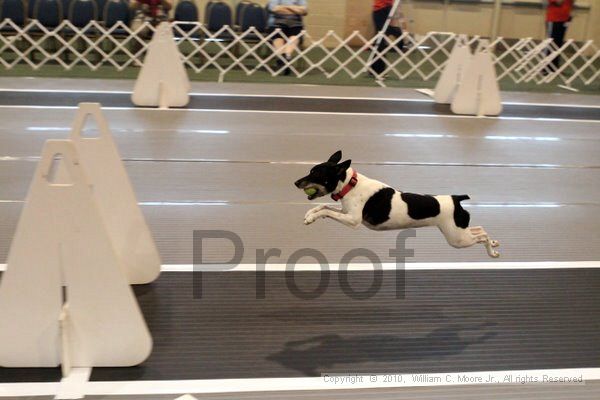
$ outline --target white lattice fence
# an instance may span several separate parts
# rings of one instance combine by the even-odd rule
[[[172,27],[186,66],[196,74],[217,70],[221,81],[233,70],[240,70],[249,76],[261,71],[274,76],[282,75],[288,67],[291,74],[300,78],[314,74],[332,78],[342,74],[355,79],[369,72],[376,78],[389,77],[395,79],[418,79],[426,81],[436,78],[442,70],[459,35],[453,33],[431,32],[426,35],[405,34],[400,38],[385,40],[381,52],[373,48],[379,37],[365,38],[358,30],[343,38],[331,30],[322,37],[313,37],[305,31],[296,39],[303,44],[290,61],[277,54],[271,40],[280,32],[265,34],[253,28],[241,33],[228,25],[213,33],[200,23],[173,23]],[[33,20],[21,28],[9,20],[0,21],[0,62],[5,69],[11,69],[18,65],[27,65],[36,70],[51,63],[69,70],[76,66],[83,66],[93,70],[106,66],[120,70],[141,65],[154,27],[146,23],[133,30],[121,22],[109,28],[94,20],[81,29],[64,20],[58,27],[50,29]],[[592,41],[580,42],[569,40],[559,48],[550,39],[538,40],[527,38],[512,40],[501,38],[491,41],[475,36],[467,39],[471,47],[488,46],[492,53],[499,80],[508,80],[518,84],[526,82],[562,84],[566,86],[594,84],[600,79],[600,50]],[[369,65],[369,59],[382,59],[386,67],[382,74],[376,74]]]

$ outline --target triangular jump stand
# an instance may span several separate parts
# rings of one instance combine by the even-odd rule
[[[189,101],[190,83],[179,51],[175,42],[171,26],[166,21],[158,26],[150,43],[144,62],[137,79],[132,96],[132,102],[138,106],[147,106],[164,108],[175,107],[185,107]]]
[[[0,283],[0,365],[4,367],[50,367],[63,366],[63,373],[67,375],[70,367],[132,366],[143,362],[151,352],[152,340],[137,302],[124,273],[125,269],[117,252],[94,193],[98,189],[86,173],[85,163],[74,142],[67,140],[48,140],[45,145],[28,194],[24,206],[9,253],[7,267]],[[56,165],[59,157],[62,167]]]
[[[502,106],[499,88],[495,71],[487,41],[481,41],[478,49],[473,56],[471,61],[466,68],[459,86],[453,99],[451,105],[452,112],[456,114],[461,114],[483,116],[494,116],[499,115],[502,111]]]
[[[73,124],[70,137],[79,155],[85,171],[94,186],[94,195],[117,254],[124,268],[125,273],[130,284],[144,284],[154,281],[160,273],[161,263],[160,257],[154,241],[141,210],[104,116],[99,103],[81,103]],[[89,118],[93,119],[98,128],[99,137],[84,137],[83,130],[86,122]]]
[[[450,104],[462,82],[466,67],[471,63],[472,55],[465,35],[459,35],[456,43],[450,55],[447,63],[438,81],[434,90],[434,102],[444,104]]]

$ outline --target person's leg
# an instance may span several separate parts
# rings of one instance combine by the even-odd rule
[[[283,53],[285,44],[284,38],[278,37],[273,41],[273,45],[277,54],[279,54]]]
[[[281,35],[282,34],[275,34],[272,38],[272,43],[274,48],[275,60],[275,69],[278,70],[283,67],[284,63],[282,59],[282,53],[284,52],[285,42]],[[270,27],[267,32],[270,36],[278,27]]]
[[[299,36],[303,28],[299,26],[297,27],[289,27],[284,30],[284,34],[288,37],[285,47],[284,51],[285,57],[288,62],[292,59],[293,54],[296,50],[300,41]],[[291,71],[290,67],[287,67],[284,72],[284,75],[290,75]]]
[[[392,36],[396,38],[397,38],[401,37],[403,33],[401,28],[396,26],[389,26],[386,32],[386,35]],[[405,41],[401,40],[396,45],[401,53],[404,51],[404,42]]]
[[[298,37],[302,31],[302,27],[294,27],[288,29],[286,33],[288,34],[288,41],[286,45],[285,54],[289,60],[298,47],[300,39]]]
[[[388,7],[375,11],[373,11],[372,16],[375,29],[375,34],[378,34],[383,28],[385,24],[387,18],[391,9],[392,8]],[[376,55],[373,60],[371,67],[375,73],[380,74],[386,69],[386,65],[381,56]],[[377,51],[380,52],[384,50],[387,46],[387,41],[384,35],[377,48]]]
[[[564,43],[564,39],[566,32],[566,22],[550,22],[550,36],[553,40],[557,47],[562,47]],[[552,61],[554,71],[560,67],[560,56],[556,56]]]

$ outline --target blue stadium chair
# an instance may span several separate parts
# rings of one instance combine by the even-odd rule
[[[265,9],[261,6],[255,3],[251,3],[246,6],[242,9],[242,13],[240,17],[240,30],[245,31],[252,27],[256,28],[260,32],[265,32],[267,27],[267,14]]]
[[[122,22],[125,26],[129,26],[131,15],[128,2],[125,0],[106,0],[103,12],[103,20],[104,26],[108,29],[113,28],[117,23]],[[129,33],[125,28],[118,27],[111,31],[111,35],[116,38],[123,39],[129,37]],[[109,39],[100,44],[104,51],[111,52],[109,48],[113,48],[115,45]]]
[[[28,16],[29,18],[33,18],[34,11],[37,0],[28,0]]]
[[[177,5],[174,12],[174,21],[194,22],[198,22],[198,11],[197,7],[192,0],[181,0]],[[192,24],[178,24],[179,27],[184,30],[188,30],[192,29],[196,25]]]
[[[68,18],[71,23],[75,26],[79,28],[85,27],[89,22],[93,20],[97,20],[98,16],[98,7],[95,0],[71,0],[68,11]]]
[[[67,18],[69,12],[71,0],[61,0],[62,4],[63,16],[65,18]]]
[[[235,18],[234,22],[236,27],[239,27],[241,24],[241,16],[245,8],[252,3],[251,1],[241,0],[237,5],[235,11]]]
[[[59,25],[63,18],[63,6],[61,0],[37,0],[34,7],[33,18],[38,20],[44,27],[49,28],[54,28]]]
[[[103,16],[103,20],[106,27],[109,28],[121,21],[128,26],[130,19],[130,12],[128,2],[124,0],[107,0],[104,7]],[[120,28],[115,30],[114,34],[124,34],[127,32],[123,29]]]
[[[51,30],[57,27],[61,22],[63,18],[62,0],[36,0],[33,12],[33,19],[37,20],[44,27]],[[42,46],[49,52],[54,52],[58,50],[60,46],[59,43],[55,37],[48,37],[43,41]],[[38,35],[42,35],[42,31],[37,27],[29,29],[29,34],[36,36]],[[32,51],[29,56],[34,60],[35,60],[36,51]]]
[[[11,19],[13,23],[22,27],[25,23],[27,18],[26,5],[25,0],[0,0],[0,20]]]
[[[70,22],[77,28],[83,29],[92,21],[97,19],[98,12],[97,5],[95,0],[70,0],[69,7],[67,15]],[[81,38],[77,38],[73,44],[77,48],[85,48],[88,44]],[[95,35],[97,33],[95,28],[86,28],[83,32],[87,37]],[[75,32],[70,28],[65,28],[63,31],[63,35],[67,37],[74,35]],[[69,54],[65,53],[67,60],[69,59]]]
[[[96,0],[97,8],[98,11],[97,20],[101,21],[104,17],[104,10],[106,2],[106,0]]]
[[[232,11],[229,5],[222,1],[211,1],[206,5],[205,23],[208,30],[213,31],[217,31],[226,25],[232,26]]]

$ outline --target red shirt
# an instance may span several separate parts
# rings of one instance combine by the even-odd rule
[[[373,9],[375,11],[377,11],[387,7],[392,7],[394,0],[374,0]]]
[[[547,22],[565,22],[569,20],[574,1],[575,0],[564,0],[559,6],[557,0],[550,0],[547,8],[546,19]]]

